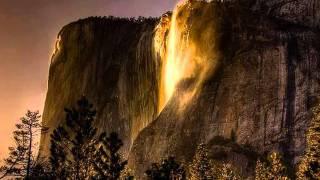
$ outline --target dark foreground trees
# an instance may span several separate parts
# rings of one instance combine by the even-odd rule
[[[186,178],[186,172],[183,166],[181,165],[177,162],[176,161],[174,157],[169,157],[168,159],[164,159],[160,164],[156,163],[152,164],[150,169],[147,170],[146,173],[148,179],[151,180],[185,180]]]
[[[262,180],[267,179],[265,180],[274,179],[284,180],[289,179],[287,174],[285,165],[283,164],[281,155],[280,154],[276,152],[273,152],[268,155],[268,159],[267,162],[263,162],[259,160],[258,160],[256,164],[255,175],[255,179],[258,180]]]
[[[313,118],[312,118],[310,126],[306,136],[307,140],[307,146],[305,154],[301,161],[297,175],[298,179],[312,179],[310,180],[320,179],[320,105],[319,105],[313,109]]]
[[[111,133],[108,137],[105,132],[98,136],[96,128],[93,127],[93,123],[95,119],[96,112],[93,107],[85,97],[82,97],[77,103],[77,108],[65,109],[66,115],[66,124],[57,128],[51,136],[51,149],[50,147],[51,154],[50,161],[52,168],[52,173],[55,178],[70,179],[80,180],[89,178],[98,179],[107,179],[114,180],[119,178],[127,163],[127,161],[123,161],[119,151],[123,144],[121,140],[116,133]]]
[[[65,123],[54,130],[51,136],[51,155],[48,162],[43,161],[35,156],[34,150],[35,138],[41,132],[48,130],[41,125],[39,112],[34,112],[28,111],[25,117],[21,118],[21,123],[16,125],[17,130],[13,132],[16,146],[10,148],[10,155],[5,161],[5,165],[1,167],[1,174],[0,179],[8,176],[13,177],[27,179],[70,179],[74,180],[91,179],[127,180],[134,179],[130,170],[126,166],[128,162],[121,157],[120,149],[124,145],[117,133],[106,133],[98,134],[94,124],[96,113],[92,106],[84,96],[77,102],[76,107],[69,109],[65,109],[66,115]],[[235,168],[230,164],[221,164],[211,161],[209,154],[209,148],[204,144],[200,144],[195,154],[194,159],[187,170],[171,156],[159,163],[154,163],[146,172],[147,179],[154,180],[174,180],[195,179],[208,180],[212,179],[227,180],[232,180],[243,179]],[[319,179],[319,167],[320,109],[320,108],[314,110],[314,115],[307,136],[307,150],[301,164],[300,169],[297,175],[299,179]],[[281,157],[278,153],[271,153],[267,162],[257,161],[255,179],[288,179],[285,167],[282,162]]]
[[[54,130],[51,136],[51,146],[50,151],[51,153],[50,162],[52,166],[53,175],[56,177],[70,178],[75,179],[85,179],[86,177],[90,177],[92,172],[94,159],[95,146],[97,142],[95,138],[96,134],[96,130],[92,124],[94,120],[96,113],[93,109],[93,105],[89,103],[86,98],[82,97],[77,103],[77,107],[70,109],[65,108],[66,116],[66,122],[65,126],[61,126]]]
[[[118,134],[113,132],[108,137],[106,133],[101,134],[99,139],[99,143],[101,144],[100,148],[95,152],[94,157],[94,168],[96,172],[95,178],[100,179],[104,179],[115,180],[119,179],[120,176],[122,171],[124,170],[126,165],[127,165],[127,161],[123,161],[120,153],[119,152],[120,148],[124,145],[121,139],[119,139]]]
[[[197,149],[196,153],[191,164],[189,168],[189,179],[191,180],[195,180],[202,179],[200,180],[214,179],[213,167],[213,163],[210,160],[208,156],[208,149],[206,145],[204,144],[200,144]]]
[[[38,163],[39,165],[40,163],[36,156],[33,149],[37,146],[35,140],[40,133],[47,130],[47,128],[44,128],[41,123],[40,120],[41,117],[38,111],[33,112],[28,110],[24,117],[20,118],[21,122],[18,124],[16,124],[16,130],[13,132],[15,145],[14,147],[9,147],[9,157],[4,160],[5,164],[1,167],[1,171],[2,175],[1,175],[0,179],[7,176],[19,178],[17,177],[23,177],[27,179],[31,179],[31,177],[34,173],[33,171]]]

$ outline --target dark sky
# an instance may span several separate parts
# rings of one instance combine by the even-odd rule
[[[49,62],[56,36],[60,29],[65,25],[80,18],[91,16],[106,16],[110,15],[119,16],[159,16],[165,12],[172,9],[178,0],[0,0],[0,102],[0,156],[1,160],[7,153],[7,147],[13,143],[12,136],[14,125],[25,112],[28,109],[42,112],[47,85],[47,78]]]

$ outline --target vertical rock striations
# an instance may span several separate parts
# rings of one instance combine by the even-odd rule
[[[155,19],[143,19],[133,20],[108,17],[110,18],[90,18],[78,21],[65,26],[59,34],[55,52],[52,58],[50,67],[48,89],[43,116],[44,125],[50,128],[49,133],[42,135],[40,151],[41,155],[48,156],[50,137],[50,133],[55,128],[63,123],[65,118],[64,107],[70,107],[75,103],[77,99],[83,95],[87,96],[94,105],[97,111],[97,117],[96,126],[99,127],[99,131],[118,132],[124,141],[124,152],[127,154],[134,139],[140,130],[156,117],[157,113],[158,89],[158,80],[159,62],[156,54],[153,49],[153,40],[154,28],[159,20]]]
[[[147,166],[170,155],[187,164],[192,160],[198,144],[205,143],[210,147],[210,157],[217,160],[226,160],[240,165],[239,169],[245,174],[250,174],[256,157],[268,151],[275,150],[283,152],[288,162],[292,165],[296,164],[305,147],[305,132],[309,122],[309,110],[315,103],[320,93],[320,71],[319,2],[315,0],[296,1],[273,8],[279,1],[251,0],[202,2],[189,0],[182,4],[179,11],[165,14],[159,24],[156,19],[147,19],[131,20],[115,18],[90,18],[72,23],[63,28],[60,33],[50,67],[48,89],[43,118],[44,124],[52,130],[64,121],[63,107],[71,107],[81,95],[87,95],[98,111],[96,125],[100,131],[115,131],[119,133],[125,144],[123,151],[129,158],[129,164],[135,171],[138,178],[142,177]],[[42,135],[40,151],[42,156],[48,156],[50,132]],[[163,82],[165,72],[171,72],[172,79],[176,80],[169,96],[164,95],[166,84],[171,79],[169,75]],[[177,60],[187,67],[179,66]],[[180,72],[178,80],[175,74]]]
[[[273,150],[283,152],[288,163],[293,165],[297,162],[305,147],[305,132],[309,122],[309,110],[314,104],[320,94],[319,68],[320,64],[320,48],[318,30],[314,27],[273,15],[267,14],[260,9],[254,11],[248,10],[240,4],[234,3],[204,3],[198,8],[199,2],[189,2],[184,6],[189,6],[191,11],[198,15],[212,5],[216,6],[215,13],[220,15],[220,19],[215,19],[215,33],[217,37],[218,48],[217,52],[219,65],[214,72],[207,79],[196,95],[181,109],[180,102],[188,92],[191,86],[188,79],[183,80],[176,88],[174,94],[158,117],[143,130],[135,141],[130,153],[129,162],[135,170],[138,177],[142,176],[147,167],[153,162],[157,162],[170,155],[176,156],[180,161],[188,164],[192,159],[198,144],[207,142],[211,151],[211,157],[217,160],[232,161],[245,174],[252,172],[254,160],[257,156]],[[197,29],[199,36],[203,35],[201,29]],[[198,27],[191,25],[191,32]],[[199,17],[199,22],[206,19]],[[202,41],[203,45],[209,41]],[[231,138],[233,133],[235,137]]]

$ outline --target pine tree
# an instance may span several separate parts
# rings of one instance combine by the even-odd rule
[[[126,166],[124,170],[121,171],[120,180],[134,180],[134,175],[133,177],[134,171],[127,166]]]
[[[43,180],[48,180],[53,179],[50,167],[50,165],[46,159],[38,157],[37,160],[36,164],[33,167],[30,175],[30,179]]]
[[[267,179],[268,175],[268,170],[267,172],[266,164],[262,162],[259,159],[256,164],[255,173],[255,179],[258,180],[263,180]]]
[[[49,159],[51,164],[52,172],[54,177],[59,177],[62,179],[67,179],[71,174],[69,167],[73,164],[72,163],[67,156],[71,156],[67,153],[69,153],[70,147],[71,145],[70,138],[66,130],[61,126],[54,130],[51,136],[51,141],[50,152],[51,154]]]
[[[66,122],[65,126],[60,126],[54,130],[51,136],[51,146],[50,150],[51,152],[50,161],[54,178],[71,179],[79,180],[91,178],[98,179],[107,179],[114,180],[119,179],[121,173],[124,169],[128,161],[123,161],[119,152],[119,151],[123,144],[117,133],[111,133],[108,137],[106,133],[104,133],[99,136],[97,134],[96,128],[93,127],[93,123],[96,113],[93,109],[93,105],[83,96],[77,103],[77,108],[65,109],[66,115]],[[128,178],[133,179],[130,175]]]
[[[11,176],[22,177],[26,179],[30,179],[30,176],[33,168],[36,164],[36,158],[34,153],[34,149],[36,145],[35,138],[42,132],[46,131],[48,128],[43,127],[40,121],[41,116],[39,115],[39,111],[32,112],[28,110],[24,117],[21,118],[21,123],[17,124],[16,125],[17,130],[13,131],[15,143],[15,147],[9,147],[9,157],[5,159],[5,165],[1,167],[2,176],[0,178],[3,178],[7,176]]]
[[[152,180],[185,180],[186,178],[186,174],[185,170],[183,166],[176,162],[174,157],[170,157],[167,159],[163,160],[161,164],[155,163],[152,164],[150,169],[149,169],[146,171],[147,179]]]
[[[272,152],[268,157],[268,162],[266,163],[264,163],[259,160],[257,162],[255,173],[255,179],[258,180],[266,180],[264,179],[271,180],[284,180],[289,179],[287,175],[286,174],[286,168],[283,164],[282,161],[282,157],[278,154],[280,153]]]
[[[52,170],[55,177],[66,179],[73,179],[80,180],[93,176],[93,161],[95,149],[96,141],[95,137],[96,135],[96,128],[94,128],[92,124],[95,118],[96,112],[93,107],[85,97],[82,97],[77,103],[77,108],[65,109],[66,115],[66,126],[61,126],[56,129],[51,136],[51,145],[50,149],[51,153],[50,161],[52,166]]]
[[[218,179],[216,180],[237,180],[241,179],[240,177],[235,171],[231,164],[225,163],[224,162],[220,168],[219,167],[219,172],[216,178]]]
[[[306,152],[300,163],[299,168],[297,175],[298,179],[309,179],[313,180],[320,179],[320,105],[313,109],[313,117],[311,121],[309,129],[306,136],[307,141],[307,145]]]
[[[283,164],[282,162],[282,158],[279,153],[274,152],[270,154],[269,158],[270,166],[268,175],[269,179],[281,180],[288,179],[287,175],[286,174],[286,168]]]
[[[209,159],[208,156],[208,149],[206,145],[204,144],[200,144],[197,149],[195,156],[191,165],[190,166],[190,171],[189,169],[190,176],[190,180],[210,180],[214,179],[212,169],[213,169],[212,164]]]
[[[127,164],[127,161],[123,161],[119,152],[120,148],[124,145],[121,139],[119,139],[118,134],[113,132],[108,136],[104,133],[100,135],[99,142],[100,146],[99,150],[95,153],[94,166],[95,171],[100,172],[96,175],[96,179],[104,179],[115,180],[119,179],[121,173],[125,168]]]

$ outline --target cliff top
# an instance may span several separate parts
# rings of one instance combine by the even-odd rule
[[[58,36],[62,34],[65,30],[73,27],[76,25],[83,25],[89,23],[99,24],[103,25],[114,24],[112,25],[121,24],[129,24],[127,23],[134,24],[149,24],[153,25],[158,22],[160,18],[156,17],[144,17],[140,16],[136,18],[137,17],[124,17],[106,16],[93,16],[91,17],[83,18],[65,25],[59,33]]]

